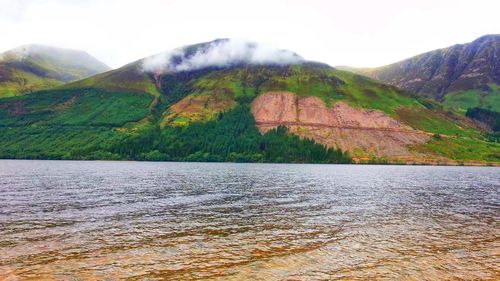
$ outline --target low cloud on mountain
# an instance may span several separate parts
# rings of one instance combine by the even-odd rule
[[[261,44],[242,40],[230,39],[220,39],[212,42],[200,45],[194,49],[180,48],[167,52],[152,56],[143,60],[143,70],[149,72],[161,72],[170,71],[174,72],[194,70],[212,66],[224,67],[242,63],[253,64],[257,65],[262,64],[274,64],[281,65],[302,63],[304,59],[291,51],[279,49]]]

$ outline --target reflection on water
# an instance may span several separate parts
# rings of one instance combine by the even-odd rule
[[[389,280],[500,279],[500,185],[499,168],[381,166],[233,164],[46,161],[5,161],[0,161],[0,279],[89,280],[164,280],[214,279],[229,280],[264,280],[385,279]]]

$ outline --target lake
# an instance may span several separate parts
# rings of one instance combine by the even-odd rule
[[[44,161],[0,160],[0,280],[34,279],[53,280],[290,280],[413,280],[500,279],[500,168],[480,167],[264,164],[73,161]]]

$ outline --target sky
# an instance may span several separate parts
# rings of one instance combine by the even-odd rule
[[[496,0],[421,0],[417,1],[395,0],[362,1],[358,0],[255,0],[249,1],[227,0],[44,0],[0,0],[0,25],[3,35],[0,41],[0,52],[25,44],[35,43],[84,50],[114,68],[118,67],[138,59],[185,45],[208,41],[218,38],[234,38],[253,41],[293,51],[307,59],[327,63],[333,66],[344,65],[359,67],[373,67],[389,64],[431,50],[472,41],[484,34],[500,34],[500,1]]]

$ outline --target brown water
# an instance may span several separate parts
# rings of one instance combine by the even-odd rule
[[[192,280],[329,280],[333,279],[360,280],[500,280],[500,168],[392,166],[234,164],[190,163],[39,161],[4,161],[0,162],[0,279],[13,280],[122,280]]]

